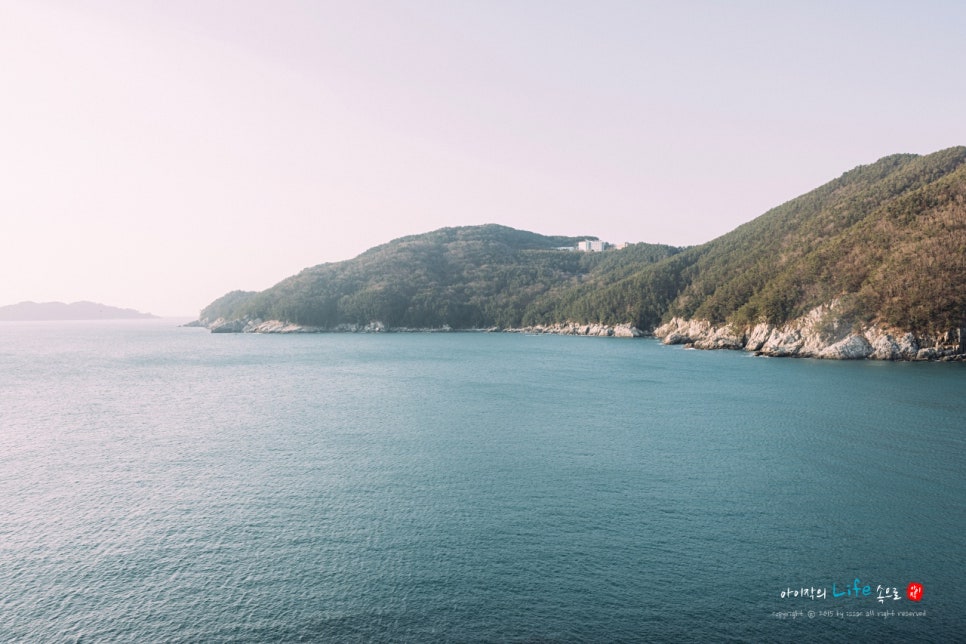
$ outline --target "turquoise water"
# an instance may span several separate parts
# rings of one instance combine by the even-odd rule
[[[100,642],[427,641],[513,642],[791,640],[953,641],[966,639],[966,507],[966,368],[958,364],[902,364],[754,358],[744,353],[687,351],[652,341],[496,334],[216,335],[163,322],[2,324],[0,332],[0,640]],[[804,587],[826,590],[826,598],[781,597]],[[920,603],[905,598],[910,581],[924,586]],[[851,595],[856,577],[871,594]],[[888,587],[902,599],[876,599]]]

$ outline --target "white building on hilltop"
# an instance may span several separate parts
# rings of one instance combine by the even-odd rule
[[[577,243],[577,250],[584,252],[601,252],[606,248],[606,243],[600,240],[583,240]]]

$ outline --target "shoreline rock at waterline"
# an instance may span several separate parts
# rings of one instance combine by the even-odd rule
[[[675,318],[648,333],[630,324],[607,325],[603,324],[565,323],[509,328],[497,327],[474,329],[388,327],[378,320],[364,324],[341,324],[330,328],[301,325],[281,320],[237,319],[198,320],[191,325],[206,327],[213,333],[253,333],[276,334],[309,333],[404,333],[487,332],[629,338],[655,336],[667,345],[681,344],[691,348],[744,350],[760,356],[813,358],[843,360],[932,361],[966,361],[966,327],[931,335],[919,334],[872,325],[858,327],[841,316],[840,304],[837,300],[816,308],[799,318],[780,325],[762,323],[743,328],[726,325],[716,326],[707,321]]]
[[[615,325],[565,323],[549,325],[539,325],[517,328],[500,329],[501,331],[511,333],[538,334],[567,335],[602,337],[637,338],[651,335],[630,324],[621,324]]]
[[[498,332],[532,334],[572,335],[579,336],[633,338],[651,335],[629,324],[610,325],[570,323],[509,328],[465,329],[455,330],[448,326],[429,328],[388,327],[379,321],[372,321],[367,324],[342,324],[329,328],[304,325],[278,320],[244,319],[230,320],[219,318],[212,321],[202,319],[190,324],[207,328],[213,333],[254,333],[277,334],[306,333],[404,333],[408,332],[429,333],[462,331],[475,332]]]
[[[866,359],[900,361],[966,361],[966,328],[955,329],[931,336],[885,328],[875,325],[856,326],[840,316],[840,306],[837,300],[818,307],[801,317],[781,325],[762,323],[746,328],[736,328],[731,325],[714,326],[709,321],[675,318],[654,330],[654,334],[665,344],[682,344],[699,349],[729,349],[750,351],[758,355],[777,357],[805,357],[825,359],[853,360]]]

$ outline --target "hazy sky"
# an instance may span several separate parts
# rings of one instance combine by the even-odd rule
[[[91,299],[166,315],[190,315],[230,289],[263,289],[309,265],[346,259],[393,238],[449,226],[497,223],[547,234],[594,235],[609,241],[645,241],[687,245],[705,242],[857,166],[896,152],[926,153],[966,143],[966,2],[633,2],[531,0],[425,1],[0,0],[0,302]]]

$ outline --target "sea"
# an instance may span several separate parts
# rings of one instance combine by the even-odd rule
[[[966,364],[763,358],[743,352],[687,350],[648,340],[497,333],[213,334],[167,321],[0,323],[0,642],[575,642],[966,641]]]

